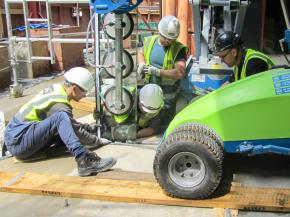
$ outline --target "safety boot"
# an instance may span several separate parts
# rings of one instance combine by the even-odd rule
[[[96,153],[92,152],[89,152],[84,155],[84,156],[77,159],[78,171],[79,176],[85,176],[96,175],[97,173],[106,171],[112,168],[116,163],[117,162],[116,159],[112,158],[100,158]]]

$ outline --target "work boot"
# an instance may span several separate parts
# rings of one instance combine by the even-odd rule
[[[88,152],[82,157],[78,159],[77,158],[78,172],[79,176],[83,176],[96,175],[97,173],[106,171],[112,168],[116,163],[116,159],[112,158],[100,158],[96,153],[92,152]]]

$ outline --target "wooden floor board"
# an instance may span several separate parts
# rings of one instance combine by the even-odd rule
[[[153,181],[125,180],[108,179],[92,177],[82,177],[62,176],[43,174],[30,173],[0,172],[0,191],[5,192],[10,192],[42,195],[79,198],[123,202],[154,204],[166,205],[199,207],[224,208],[243,210],[272,211],[290,212],[290,189],[279,189],[233,186],[228,194],[216,198],[204,200],[186,200],[168,197],[163,192],[157,183]]]

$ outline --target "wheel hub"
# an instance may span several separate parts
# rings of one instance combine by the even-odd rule
[[[170,160],[168,166],[169,175],[172,180],[173,181],[178,185],[182,186],[183,187],[192,187],[196,186],[201,183],[205,176],[205,166],[201,158],[193,153],[189,152],[182,152],[175,154]]]

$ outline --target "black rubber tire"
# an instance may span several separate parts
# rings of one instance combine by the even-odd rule
[[[221,150],[220,157],[221,155],[223,161],[224,157],[224,145],[222,140],[214,130],[210,128],[206,125],[198,123],[188,123],[181,125],[173,130],[172,133],[189,131],[190,132],[197,132],[201,134],[205,135],[214,140],[216,144],[220,147],[222,151]]]
[[[153,168],[155,177],[157,181],[166,194],[172,197],[175,197],[189,199],[203,199],[211,195],[217,188],[220,182],[222,174],[223,151],[220,145],[218,145],[216,141],[205,133],[200,132],[200,130],[196,131],[191,131],[187,130],[185,131],[175,132],[169,135],[165,142],[160,145],[155,156]],[[175,182],[169,174],[169,163],[173,157],[181,153],[189,153],[199,157],[204,165],[204,177],[196,186],[185,187]]]

